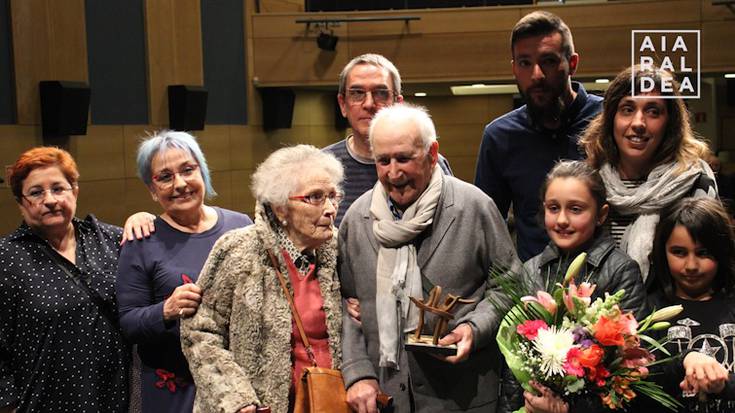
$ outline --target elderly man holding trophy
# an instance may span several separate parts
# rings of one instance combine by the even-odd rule
[[[340,227],[338,267],[344,298],[356,297],[360,303],[360,321],[345,314],[343,329],[343,374],[347,388],[348,402],[356,412],[377,412],[375,399],[380,390],[394,397],[394,412],[494,411],[497,397],[500,356],[494,337],[502,317],[487,298],[501,294],[487,277],[492,266],[518,270],[520,265],[505,223],[491,198],[472,185],[443,174],[437,165],[438,147],[434,125],[425,109],[401,102],[381,110],[372,121],[369,135],[379,180],[372,190],[359,197],[348,211]],[[438,322],[450,332],[437,340],[435,352],[431,342],[420,351],[406,351],[406,344],[419,326],[419,317],[426,334],[432,335]]]

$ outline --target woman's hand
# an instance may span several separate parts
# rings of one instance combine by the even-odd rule
[[[717,360],[704,354],[694,351],[687,354],[683,362],[683,365],[686,372],[684,379],[680,384],[681,389],[686,392],[692,392],[696,393],[701,392],[715,394],[722,392],[728,379],[728,372]]]
[[[528,413],[568,413],[569,409],[569,405],[556,395],[551,389],[533,381],[529,383],[540,393],[539,397],[527,391],[524,392],[525,408]]]
[[[156,216],[147,212],[139,212],[129,216],[124,225],[123,234],[121,245],[128,241],[138,240],[149,237],[151,233],[155,231],[154,221]]]
[[[238,413],[256,413],[256,406],[254,405],[249,405],[239,410]]]
[[[172,294],[165,300],[163,310],[164,320],[169,321],[193,316],[196,312],[201,301],[201,288],[195,284],[191,283],[186,283],[176,288]]]
[[[3,407],[0,407],[0,413],[16,413],[16,408],[11,406],[7,406]]]
[[[346,394],[347,402],[354,412],[359,413],[378,413],[376,398],[379,392],[379,386],[377,380],[373,379],[364,379],[356,382],[349,387]]]

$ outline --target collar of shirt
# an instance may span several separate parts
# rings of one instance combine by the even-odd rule
[[[582,84],[579,82],[572,81],[572,88],[577,95],[570,105],[560,114],[560,126],[556,129],[548,129],[541,125],[536,124],[528,112],[526,112],[529,122],[536,130],[543,131],[550,134],[554,139],[560,135],[564,135],[563,131],[568,127],[572,120],[576,119],[579,112],[583,109],[588,98],[588,95]]]
[[[389,209],[391,212],[395,220],[397,221],[402,219],[403,211],[400,210],[394,203],[390,197],[388,197],[387,200]]]

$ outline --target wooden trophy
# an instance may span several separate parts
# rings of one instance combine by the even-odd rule
[[[447,294],[443,302],[440,302],[442,290],[441,286],[435,286],[430,292],[428,297],[425,301],[413,297],[409,297],[419,310],[419,318],[417,327],[415,332],[407,334],[406,341],[404,346],[407,351],[420,351],[439,355],[448,356],[456,355],[457,351],[456,344],[444,346],[438,344],[439,339],[445,334],[448,327],[449,320],[454,318],[453,312],[458,304],[473,304],[475,300],[465,299],[451,294]],[[433,328],[433,335],[425,335],[421,334],[424,326],[425,318],[425,311],[434,314],[437,318],[436,323]]]

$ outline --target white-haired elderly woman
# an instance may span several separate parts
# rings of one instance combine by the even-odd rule
[[[255,413],[257,406],[270,406],[272,413],[287,413],[294,395],[294,386],[304,367],[311,365],[298,331],[293,323],[290,308],[269,255],[275,258],[295,303],[318,366],[339,369],[341,361],[341,301],[339,281],[336,272],[336,239],[334,221],[341,196],[342,165],[334,156],[309,145],[300,145],[276,150],[257,169],[252,178],[252,189],[256,199],[255,225],[228,233],[215,245],[197,283],[202,288],[203,300],[196,315],[182,323],[182,347],[197,385],[195,411]]]
[[[205,158],[194,136],[184,132],[162,131],[143,141],[138,149],[137,163],[139,175],[155,201],[161,205],[163,212],[154,220],[155,230],[148,238],[125,243],[119,259],[116,288],[122,333],[132,342],[136,344],[141,361],[141,391],[143,412],[191,412],[193,407],[195,388],[186,360],[181,352],[179,334],[179,320],[195,315],[201,299],[201,290],[195,283],[209,253],[217,240],[227,231],[252,224],[251,219],[245,214],[205,205],[204,200],[215,195]]]

